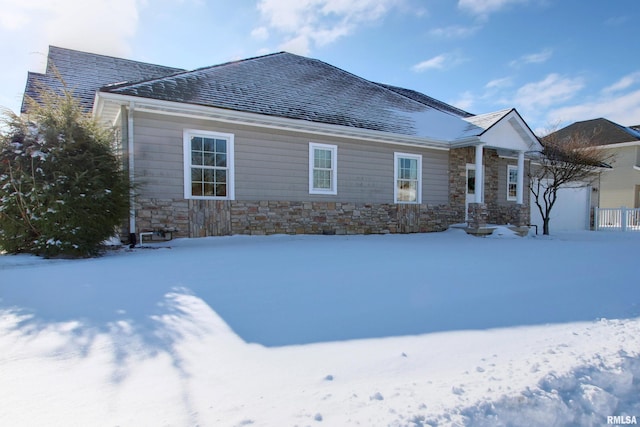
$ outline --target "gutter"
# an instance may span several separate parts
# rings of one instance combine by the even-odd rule
[[[107,101],[114,101],[121,104],[128,103],[135,103],[136,111],[170,115],[180,117],[214,120],[224,122],[292,131],[305,132],[324,135],[361,139],[390,144],[443,150],[447,151],[451,148],[448,141],[401,134],[397,134],[330,124],[326,124],[311,122],[305,120],[293,119],[237,111],[213,107],[136,97],[131,95],[124,95],[105,92],[97,92],[96,101],[101,104]]]
[[[467,137],[459,139],[454,140],[450,145],[451,149],[473,146],[478,146],[484,144],[485,144],[480,138],[479,136],[469,136],[471,137]]]

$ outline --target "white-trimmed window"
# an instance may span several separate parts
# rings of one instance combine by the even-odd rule
[[[225,133],[187,129],[183,132],[184,156],[184,190],[185,198],[192,199],[234,199],[234,135]]]
[[[518,171],[518,166],[508,165],[507,168],[507,201],[517,201],[517,193]]]
[[[333,145],[314,143],[309,143],[309,194],[320,194],[337,195],[337,146]]]
[[[394,190],[394,203],[421,203],[422,185],[421,181],[422,171],[422,155],[400,153],[394,153],[394,175],[395,179]]]

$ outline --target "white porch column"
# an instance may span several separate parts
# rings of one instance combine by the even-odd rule
[[[475,203],[482,203],[482,199],[484,187],[483,164],[483,145],[477,145],[475,148],[475,163],[476,167],[475,174]]]
[[[524,186],[524,152],[519,150],[518,154],[517,175],[516,199],[517,204],[523,204]]]

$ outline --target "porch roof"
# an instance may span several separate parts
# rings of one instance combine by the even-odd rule
[[[459,142],[452,144],[456,147],[483,145],[487,147],[512,152],[522,152],[529,153],[542,151],[542,146],[539,140],[519,114],[515,108],[511,108],[498,111],[464,118],[469,124],[468,132],[465,139],[459,139]]]

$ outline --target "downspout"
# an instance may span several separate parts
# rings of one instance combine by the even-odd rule
[[[127,128],[128,134],[128,174],[130,187],[129,204],[130,202],[129,225],[129,232],[130,230],[129,238],[130,246],[133,247],[137,244],[136,231],[136,221],[135,198],[135,192],[133,186],[135,182],[134,169],[134,122],[133,115],[135,107],[134,102],[130,102],[128,112],[128,124]]]

